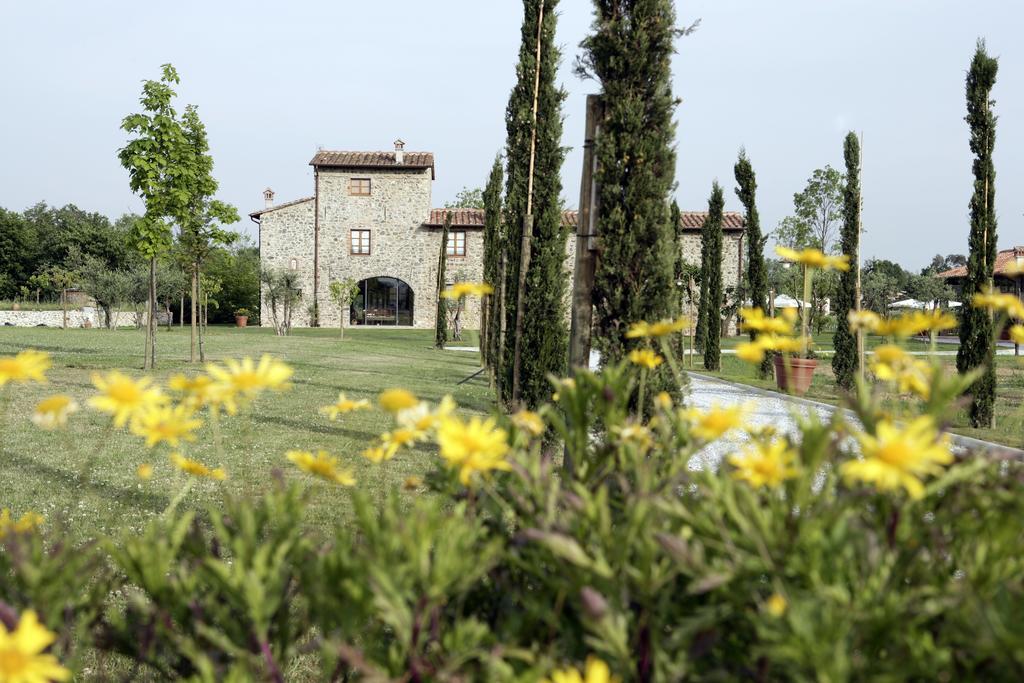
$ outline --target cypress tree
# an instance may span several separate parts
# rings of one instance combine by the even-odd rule
[[[597,225],[603,249],[596,270],[593,298],[595,309],[594,342],[605,364],[616,363],[643,340],[626,339],[625,333],[632,322],[657,320],[672,315],[674,250],[664,248],[675,237],[669,214],[669,195],[674,182],[675,160],[673,115],[677,102],[671,91],[671,63],[675,38],[682,33],[675,28],[675,13],[672,0],[597,0],[592,34],[583,40],[577,70],[582,75],[600,80],[605,112],[596,146],[598,200],[600,208]],[[648,378],[652,394],[663,389],[679,394],[667,369]]]
[[[501,215],[503,171],[500,154],[495,159],[488,181],[483,192],[483,199],[485,214],[484,235],[483,280],[494,288],[494,293],[486,297],[481,310],[481,350],[485,364],[492,369],[496,368],[498,342],[497,337],[501,329],[497,322],[497,316],[499,311],[498,300],[501,290],[499,279],[501,254],[504,249],[501,231]]]
[[[856,294],[857,273],[859,266],[858,242],[860,203],[860,148],[857,136],[851,131],[844,140],[844,155],[846,167],[846,182],[843,198],[843,224],[840,237],[841,253],[850,257],[850,270],[841,273],[835,298],[836,330],[833,338],[834,350],[832,365],[837,384],[848,391],[853,385],[858,366],[857,338],[850,330],[847,320],[849,312],[857,307]]]
[[[737,183],[736,194],[744,206],[747,247],[746,291],[751,301],[751,306],[762,310],[766,315],[769,311],[767,272],[763,251],[766,238],[762,236],[756,202],[756,176],[745,150],[741,149],[738,160],[734,166],[734,175]],[[763,378],[768,376],[771,371],[771,359],[766,356],[758,368],[758,375]],[[752,341],[757,333],[751,332],[750,337]]]
[[[722,264],[723,235],[722,226],[724,202],[722,187],[715,180],[709,202],[709,213],[706,221],[708,241],[707,257],[708,261],[707,278],[707,302],[704,308],[706,330],[704,344],[704,363],[706,370],[720,370],[721,354],[721,310],[723,301]]]
[[[996,79],[998,61],[987,54],[984,41],[980,39],[966,79],[967,121],[970,128],[970,149],[974,155],[973,168],[974,179],[970,210],[969,256],[962,294],[964,304],[960,321],[960,345],[957,356],[957,369],[962,373],[981,367],[985,370],[970,389],[972,400],[970,412],[972,425],[976,427],[990,427],[993,423],[993,407],[995,396],[994,344],[992,319],[986,310],[973,308],[969,303],[974,295],[991,286],[997,249],[996,218],[994,206],[994,190],[995,172],[992,157],[994,147],[996,118],[990,109],[995,102],[989,97]]]
[[[694,343],[695,351],[703,353],[707,336],[708,324],[708,286],[710,274],[710,263],[709,250],[712,239],[710,235],[710,214],[702,224],[701,235],[701,258],[699,276],[698,314],[696,324]]]
[[[506,114],[507,140],[507,169],[504,226],[506,250],[505,303],[505,338],[499,386],[503,400],[512,401],[516,322],[522,252],[523,225],[528,212],[533,220],[529,264],[525,279],[524,302],[520,356],[520,401],[527,406],[536,406],[550,395],[549,374],[563,375],[567,366],[568,333],[564,311],[564,293],[567,280],[562,269],[568,229],[562,222],[560,172],[564,154],[561,144],[562,124],[561,105],[566,93],[554,84],[561,55],[555,45],[557,0],[524,0],[524,15],[517,81],[510,96]],[[533,158],[532,202],[529,196],[531,150]],[[538,32],[540,39],[539,81],[537,74]],[[536,119],[533,113],[535,86],[537,97]]]
[[[451,220],[451,212],[445,212],[440,243],[436,295],[435,347],[442,350],[447,340],[447,300],[441,296],[446,286],[447,243],[449,235]]]
[[[674,260],[672,290],[673,294],[672,303],[672,311],[675,316],[683,315],[683,306],[680,283],[685,276],[685,263],[682,248],[682,229],[681,212],[677,203],[674,199],[670,204],[669,219],[673,241],[673,252]]]

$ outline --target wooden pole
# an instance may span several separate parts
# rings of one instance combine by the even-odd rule
[[[596,143],[600,128],[600,122],[603,117],[603,104],[599,95],[587,95],[586,106],[585,139],[583,149],[583,162],[578,217],[576,229],[575,261],[571,318],[569,356],[570,373],[589,368],[593,307],[592,295],[596,270],[597,248],[597,195],[595,179],[597,164]]]
[[[530,262],[533,225],[532,204],[532,196],[536,146],[537,120],[541,58],[541,42],[543,29],[544,7],[544,0],[541,0],[538,16],[538,24],[535,59],[535,73],[532,112],[530,154],[529,160],[526,213],[524,217],[522,234],[520,268],[518,279],[516,318],[515,326],[512,389],[512,405],[519,405],[520,395],[522,331],[525,303],[525,289],[527,274]]]

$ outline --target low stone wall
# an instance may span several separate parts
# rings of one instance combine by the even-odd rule
[[[63,327],[64,321],[63,310],[46,310],[42,311],[28,310],[0,310],[0,326],[12,327],[36,327],[41,326],[59,328]],[[69,309],[67,315],[67,323],[69,328],[79,328],[88,327],[99,328],[104,326],[104,316],[102,310],[90,307],[86,307],[79,309]],[[134,326],[136,322],[136,314],[132,311],[116,311],[113,315],[113,323],[115,327],[124,326]]]

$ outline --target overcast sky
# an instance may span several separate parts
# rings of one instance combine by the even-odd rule
[[[160,64],[171,61],[181,73],[180,104],[196,103],[208,129],[222,196],[245,214],[262,206],[262,188],[272,186],[280,202],[312,194],[312,174],[308,163],[316,149],[386,150],[400,136],[411,150],[435,152],[437,169],[433,201],[439,207],[464,186],[482,186],[494,155],[504,144],[504,109],[514,77],[522,10],[518,0],[424,0],[229,2],[4,1],[0,44],[0,205],[19,211],[41,200],[56,205],[71,203],[112,216],[141,209],[115,156],[125,139],[118,127],[123,116],[136,110],[141,80],[158,77]],[[739,147],[745,146],[757,171],[763,228],[774,229],[813,169],[829,164],[842,167],[842,136],[851,129],[864,134],[864,253],[920,268],[936,253],[966,252],[967,212],[971,180],[963,80],[978,36],[984,36],[1001,66],[994,94],[999,119],[996,158],[1000,248],[1024,243],[1024,44],[1019,39],[1024,3],[1006,0],[695,0],[677,2],[680,25],[702,20],[698,32],[680,41],[674,64],[674,90],[683,101],[677,112],[677,197],[683,209],[703,209],[714,178],[727,186],[727,209],[739,209],[731,168]],[[598,87],[573,75],[571,66],[593,17],[589,0],[560,0],[558,38],[564,56],[559,82],[566,89],[564,193],[571,207],[578,203],[584,96]]]

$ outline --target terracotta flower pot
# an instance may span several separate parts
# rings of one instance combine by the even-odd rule
[[[235,316],[236,327],[242,328],[247,327],[248,316]]]
[[[814,371],[817,366],[817,360],[792,357],[787,358],[780,354],[774,357],[774,366],[777,385],[780,389],[789,393],[802,396],[806,393],[812,381]]]

